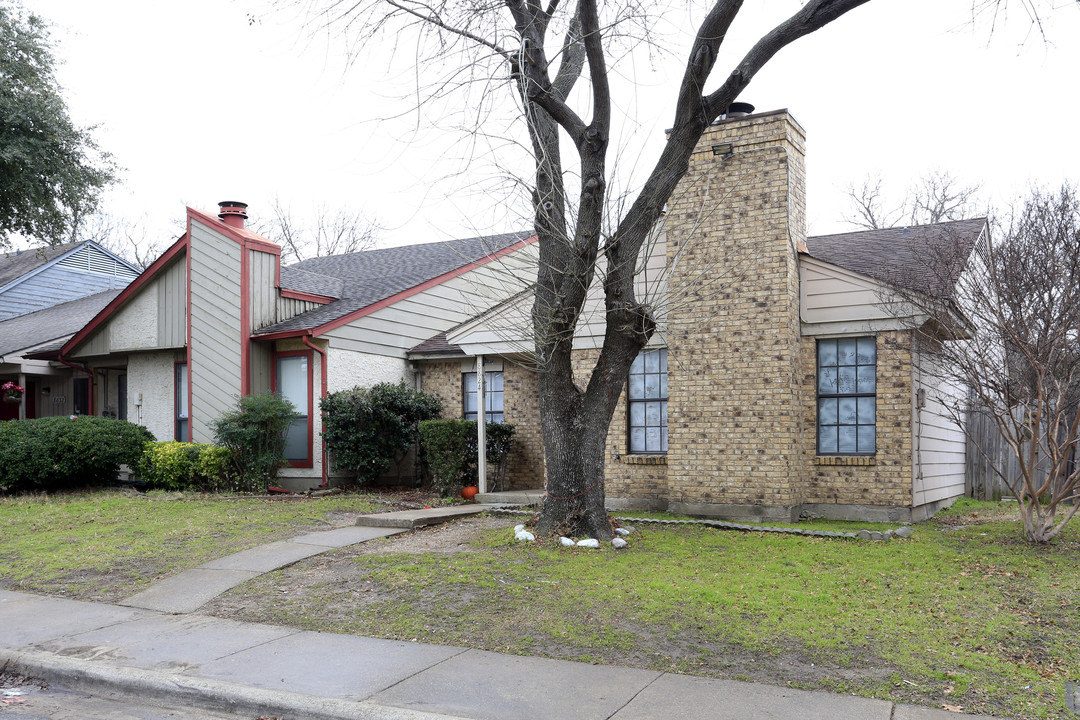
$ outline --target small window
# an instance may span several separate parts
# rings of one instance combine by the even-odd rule
[[[175,399],[174,405],[175,419],[175,440],[182,442],[190,442],[188,402],[189,397],[188,388],[188,368],[187,363],[175,363],[174,385]]]
[[[502,371],[486,371],[485,376],[485,406],[484,411],[487,422],[504,423],[504,380]],[[477,420],[478,411],[477,402],[477,372],[463,373],[463,415],[465,420]]]
[[[630,453],[666,453],[668,449],[668,424],[667,349],[642,352],[633,362],[628,379],[628,429]]]
[[[876,340],[872,337],[862,338],[819,340],[817,368],[818,416],[817,422],[818,436],[818,455],[873,455],[876,451]]]
[[[85,415],[89,414],[90,406],[90,382],[89,378],[73,378],[73,410],[75,415]]]

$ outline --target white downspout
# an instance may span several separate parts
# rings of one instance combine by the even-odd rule
[[[476,359],[477,393],[477,406],[478,412],[477,423],[478,455],[477,459],[478,473],[478,488],[480,493],[487,493],[486,476],[487,472],[486,457],[486,388],[483,355],[478,355]]]

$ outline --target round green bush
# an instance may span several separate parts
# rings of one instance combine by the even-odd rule
[[[0,424],[0,489],[11,492],[28,491],[55,491],[90,485],[100,485],[115,482],[121,465],[137,466],[145,444],[155,438],[146,428],[124,420],[87,416],[66,416],[4,422]]]

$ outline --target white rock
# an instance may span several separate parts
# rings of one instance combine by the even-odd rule
[[[524,530],[520,530],[515,535],[516,539],[520,541],[535,541],[535,535],[530,532]]]
[[[565,536],[560,536],[560,543],[564,546],[575,546],[575,541]]]
[[[525,526],[524,524],[519,524],[514,526],[514,530],[515,534],[524,530]]]
[[[629,529],[620,527],[615,529],[615,533],[622,536],[626,536],[630,534],[631,531]]]
[[[598,540],[590,538],[576,542],[577,546],[591,548],[599,548],[600,544]]]
[[[621,549],[628,546],[628,542],[621,538],[614,538],[611,542],[612,546],[617,549]]]

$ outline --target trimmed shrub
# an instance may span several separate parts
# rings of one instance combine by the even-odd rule
[[[453,493],[471,481],[476,471],[477,430],[475,421],[457,420],[431,420],[420,423],[419,428],[425,461],[432,474],[432,486],[444,497]]]
[[[458,420],[432,420],[420,423],[420,433],[424,457],[433,478],[433,487],[444,497],[454,493],[464,486],[473,484],[477,474],[477,430],[476,421]],[[496,483],[501,483],[505,474],[505,466],[516,430],[514,425],[506,423],[488,423],[486,427],[486,459],[488,464],[496,470]]]
[[[262,491],[275,480],[279,468],[288,464],[284,454],[287,430],[297,414],[293,405],[276,393],[265,393],[240,397],[236,409],[226,413],[211,424],[217,444],[228,449],[231,464],[236,474],[236,490],[244,492]]]
[[[437,397],[410,388],[403,383],[381,383],[368,388],[358,388],[329,394],[319,403],[323,414],[323,438],[332,455],[335,467],[353,472],[361,483],[375,481],[383,475],[393,462],[399,466],[410,449],[416,446],[419,439],[418,423],[437,417],[441,411],[441,404]]]
[[[225,447],[207,444],[168,441],[146,443],[137,471],[140,477],[150,488],[172,490],[191,490],[211,492],[231,489],[230,468],[230,451]]]
[[[146,428],[123,420],[88,416],[69,417],[65,416],[5,422],[0,423],[0,490],[15,491],[43,490],[48,491],[62,490],[88,485],[108,484],[116,481],[120,465],[136,466],[146,443],[155,439]]]

